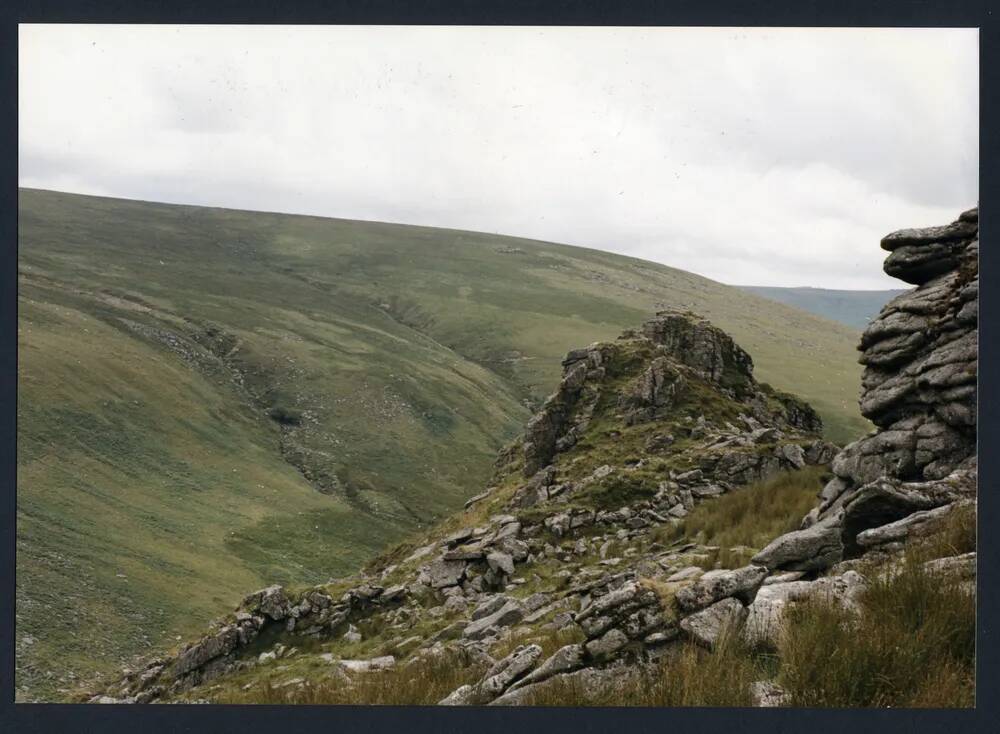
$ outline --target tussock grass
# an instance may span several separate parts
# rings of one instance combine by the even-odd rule
[[[613,510],[629,503],[651,498],[657,492],[656,483],[641,476],[634,476],[619,474],[612,474],[580,493],[578,501],[600,510]]]
[[[791,608],[785,635],[778,648],[782,663],[778,680],[792,696],[792,705],[836,707],[966,707],[974,705],[976,603],[971,589],[956,581],[927,573],[923,567],[924,553],[907,553],[900,570],[896,575],[870,573],[869,586],[862,599],[862,614],[857,617],[830,602],[819,598]]]
[[[499,660],[513,652],[519,645],[536,644],[542,648],[542,661],[564,646],[584,642],[586,638],[581,629],[576,625],[559,630],[556,630],[541,634],[534,631],[519,634],[516,630],[508,634],[489,649],[491,656]]]
[[[643,686],[627,692],[621,699],[625,705],[678,707],[685,706],[750,706],[750,683],[763,677],[764,660],[756,658],[737,634],[724,635],[716,649],[710,653],[692,643],[685,644],[676,656],[663,662],[658,675]]]
[[[909,551],[912,556],[919,556],[927,560],[937,558],[960,555],[976,550],[976,508],[974,504],[970,503],[956,508],[949,513],[940,530],[917,544]]]
[[[802,518],[815,503],[816,492],[820,489],[825,470],[820,467],[807,467],[799,471],[782,473],[770,479],[743,487],[720,497],[702,502],[693,509],[681,525],[660,527],[656,539],[667,544],[683,539],[719,547],[719,551],[711,561],[712,567],[717,563],[726,568],[731,564],[742,565],[753,552],[735,553],[729,550],[740,545],[757,551],[778,535],[797,529]]]

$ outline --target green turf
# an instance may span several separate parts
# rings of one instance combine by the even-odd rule
[[[21,189],[19,213],[19,317],[17,683],[19,698],[54,697],[77,677],[104,671],[171,638],[196,631],[249,590],[273,581],[313,583],[354,570],[378,550],[441,517],[483,486],[497,449],[519,431],[531,411],[558,380],[560,358],[569,349],[612,337],[667,305],[699,311],[729,332],[756,358],[758,378],[808,399],[826,419],[829,437],[843,442],[868,428],[855,407],[859,381],[855,331],[683,271],[593,250],[484,234],[398,225],[156,204]]]

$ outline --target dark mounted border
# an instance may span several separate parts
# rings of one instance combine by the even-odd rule
[[[997,387],[1000,311],[995,280],[999,253],[991,238],[994,212],[998,208],[997,138],[980,136],[981,252],[979,434],[980,439],[978,705],[975,711],[905,710],[585,709],[450,709],[429,707],[99,706],[56,704],[13,704],[15,581],[16,454],[17,32],[18,22],[55,23],[409,24],[434,25],[843,26],[980,27],[980,130],[997,131],[1000,60],[998,13],[987,0],[936,2],[929,0],[760,0],[754,3],[737,0],[630,0],[552,0],[547,3],[528,0],[325,0],[106,0],[8,0],[0,4],[0,167],[0,248],[0,499],[0,731],[15,734],[38,732],[241,732],[467,732],[486,733],[623,731],[635,734],[646,732],[831,732],[855,734],[892,731],[961,732],[994,731],[1000,718],[997,627],[998,545],[992,529],[998,525],[1000,435],[995,407],[1000,400]]]

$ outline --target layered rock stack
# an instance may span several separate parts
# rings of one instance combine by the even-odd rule
[[[842,559],[855,557],[878,546],[897,547],[912,532],[918,532],[929,520],[942,519],[949,509],[974,500],[977,491],[976,446],[978,339],[978,209],[963,212],[958,220],[947,226],[896,231],[882,239],[882,247],[891,253],[885,260],[884,271],[918,287],[891,300],[862,334],[860,362],[865,365],[860,403],[862,412],[878,429],[844,448],[831,463],[835,476],[822,490],[819,505],[803,520],[803,530],[778,538],[754,559],[775,568],[825,568]]]
[[[882,248],[891,252],[883,266],[886,272],[918,287],[890,301],[862,335],[860,362],[865,365],[860,403],[862,413],[876,425],[878,430],[844,448],[831,466],[837,478],[826,487],[816,518],[833,515],[861,487],[880,478],[914,481],[942,479],[958,468],[974,466],[976,447],[976,390],[978,343],[978,209],[972,209],[948,226],[896,231],[882,239]]]

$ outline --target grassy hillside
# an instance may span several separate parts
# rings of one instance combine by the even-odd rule
[[[761,286],[738,286],[743,290],[792,306],[857,329],[863,330],[887,302],[906,291],[900,290],[865,291],[851,290],[839,290],[804,287],[793,288]]]
[[[20,698],[54,695],[79,675],[105,670],[163,640],[193,632],[247,591],[273,581],[314,583],[354,570],[377,550],[436,519],[482,487],[497,449],[520,429],[531,408],[554,386],[567,349],[616,335],[664,306],[682,306],[703,314],[728,331],[756,358],[758,378],[808,398],[825,418],[831,439],[843,441],[867,429],[855,406],[861,368],[855,362],[856,331],[682,271],[592,250],[482,234],[398,225],[157,204],[22,189],[19,215],[19,317],[17,683]]]

